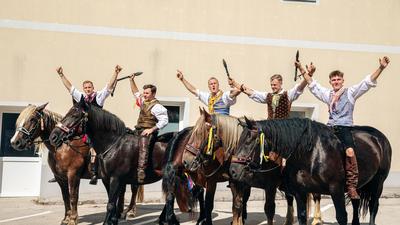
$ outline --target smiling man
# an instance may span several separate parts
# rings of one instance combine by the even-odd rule
[[[346,157],[345,161],[346,179],[346,183],[348,194],[351,199],[358,199],[360,198],[356,190],[358,183],[358,168],[357,161],[354,150],[354,142],[351,131],[353,124],[353,113],[356,100],[371,88],[376,86],[377,79],[390,62],[389,58],[386,56],[379,60],[379,66],[374,73],[368,75],[359,83],[348,88],[344,87],[344,73],[338,70],[332,71],[329,75],[329,82],[332,87],[332,89],[325,88],[312,79],[304,68],[298,63],[296,63],[308,84],[311,92],[316,98],[328,105],[329,111],[329,119],[327,125],[332,127],[336,135],[344,146]],[[315,67],[311,63],[310,67]]]
[[[148,164],[149,152],[153,147],[158,134],[158,130],[162,129],[164,127],[168,124],[168,116],[167,109],[163,106],[160,103],[156,98],[156,94],[157,90],[156,86],[149,84],[143,86],[143,92],[144,93],[140,94],[134,79],[136,77],[133,75],[130,80],[131,90],[136,99],[136,103],[140,108],[140,112],[137,123],[135,127],[135,134],[139,136],[139,153],[138,162],[137,179],[139,183],[143,183],[146,175],[146,171]]]

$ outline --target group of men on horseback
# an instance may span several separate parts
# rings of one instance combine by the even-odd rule
[[[223,92],[219,87],[219,81],[214,77],[209,78],[208,83],[209,92],[200,91],[185,79],[181,71],[177,70],[177,77],[189,91],[208,107],[210,113],[229,115],[231,106],[236,103],[236,97],[242,92],[247,94],[249,98],[258,103],[267,104],[267,119],[288,119],[292,103],[303,93],[304,88],[308,85],[310,91],[315,97],[328,105],[329,111],[329,120],[327,125],[333,128],[333,131],[342,143],[346,154],[345,166],[346,176],[346,184],[349,196],[353,199],[359,199],[356,189],[358,178],[358,171],[357,162],[354,151],[354,142],[351,132],[353,124],[353,113],[356,100],[371,88],[376,86],[376,80],[391,61],[386,56],[379,60],[379,68],[359,83],[348,88],[344,88],[344,74],[337,69],[329,74],[329,79],[332,89],[324,88],[312,78],[316,68],[312,63],[303,67],[300,62],[295,62],[296,67],[304,78],[301,82],[288,91],[283,88],[283,78],[278,73],[270,77],[270,84],[272,92],[261,92],[250,88],[229,77],[228,84],[233,88],[229,91]],[[168,125],[168,117],[167,110],[156,98],[157,87],[151,84],[144,85],[142,94],[140,94],[135,81],[135,77],[133,74],[130,79],[131,91],[136,99],[136,103],[140,108],[140,113],[134,133],[140,137],[137,178],[139,183],[143,182],[149,162],[149,151],[157,136],[159,130]],[[57,71],[64,85],[68,90],[75,101],[84,101],[101,108],[103,107],[105,99],[109,96],[116,84],[117,77],[122,69],[118,64],[110,81],[101,91],[95,92],[92,81],[83,81],[83,92],[78,91],[68,80],[64,74],[61,66]],[[91,184],[95,184],[97,179],[95,152],[91,149],[91,167],[92,175]],[[281,166],[285,167],[287,155],[278,156],[271,151],[269,156],[274,162],[280,160]]]

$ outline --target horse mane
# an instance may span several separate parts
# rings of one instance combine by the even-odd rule
[[[313,149],[313,147],[317,140],[316,136],[321,133],[324,129],[327,130],[326,125],[313,121],[307,118],[295,118],[291,119],[284,119],[268,120],[256,121],[256,122],[264,133],[267,141],[267,151],[273,151],[286,158],[290,156],[295,152],[295,157],[305,154]]]
[[[236,117],[219,114],[214,114],[216,115],[213,115],[215,122],[216,122],[217,130],[222,128],[223,129],[222,136],[221,138],[224,146],[225,152],[231,152],[236,149],[239,142],[240,137],[243,131],[243,127],[239,125],[238,120]]]
[[[170,141],[165,151],[165,155],[164,162],[172,162],[174,158],[175,152],[177,150],[177,146],[181,143],[182,139],[184,139],[193,129],[193,127],[188,127],[178,132]]]
[[[126,133],[126,127],[123,121],[120,119],[115,115],[101,108],[95,106],[91,106],[89,112],[89,120],[92,120],[93,123],[91,125],[92,130],[101,130],[113,133],[115,135],[121,135]]]

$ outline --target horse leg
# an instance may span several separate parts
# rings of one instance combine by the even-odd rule
[[[116,208],[117,197],[118,199],[121,186],[120,188],[120,182],[118,177],[111,177],[110,179],[110,183],[108,196],[108,200],[106,216],[103,224],[106,225],[113,225],[118,224],[118,219],[116,215],[117,206]]]
[[[243,223],[245,223],[245,221],[247,218],[247,203],[249,199],[251,192],[251,187],[247,187],[249,188],[246,188],[243,196]]]
[[[231,189],[233,202],[232,207],[233,218],[232,225],[243,225],[242,213],[243,205],[243,186],[245,185],[238,183],[234,182],[230,182],[230,187]]]
[[[345,206],[344,187],[342,186],[335,188],[336,190],[331,191],[331,197],[333,201],[336,213],[336,218],[339,225],[346,225],[347,223],[347,214]]]
[[[297,206],[297,211],[298,221],[299,225],[306,225],[307,223],[307,194],[302,192],[298,193],[295,194],[295,195]]]
[[[180,224],[176,217],[176,216],[174,213],[174,204],[175,198],[173,193],[169,192],[167,195],[165,209],[165,217],[163,218],[161,218],[161,214],[159,220],[160,225],[162,224],[161,221],[165,218],[168,223],[168,225],[178,225]]]
[[[383,183],[385,179],[386,178],[382,177],[376,178],[375,176],[373,184],[372,182],[371,185],[371,189],[368,189],[371,195],[371,197],[369,203],[369,207],[370,219],[369,224],[371,225],[375,225],[375,221],[377,213],[378,213],[379,205],[379,199],[382,193],[383,189]]]
[[[264,206],[264,211],[267,217],[267,224],[269,225],[273,225],[273,220],[275,213],[275,206],[276,208],[275,202],[276,188],[272,188],[268,189],[265,189],[265,193],[266,199]]]
[[[131,184],[131,190],[132,194],[129,206],[124,210],[121,216],[122,218],[126,219],[127,217],[130,218],[134,218],[136,215],[136,198],[138,193],[139,187],[140,186],[136,185]]]
[[[286,219],[284,225],[293,225],[294,219],[294,211],[293,204],[294,198],[293,196],[286,193],[285,192],[285,196],[287,203],[287,210]]]
[[[65,208],[65,215],[62,221],[61,222],[62,225],[70,223],[69,222],[70,218],[71,208],[69,192],[68,187],[68,183],[57,179],[57,183],[59,184],[61,191]]]
[[[206,187],[205,203],[206,219],[204,224],[208,225],[212,225],[212,211],[214,207],[214,199],[216,188],[217,183],[215,182],[207,182]]]
[[[68,225],[74,225],[78,224],[78,212],[77,208],[79,196],[80,177],[78,176],[77,175],[77,171],[75,170],[73,171],[69,171],[68,174],[68,181],[70,200],[71,208],[70,219]]]
[[[201,187],[196,185],[194,188],[193,193],[198,200],[199,202],[200,210],[199,217],[197,221],[196,225],[198,225],[204,222],[206,218],[205,202],[204,197],[204,188]]]
[[[122,218],[122,214],[124,209],[124,204],[126,189],[126,185],[128,184],[123,184],[125,185],[121,185],[121,187],[119,195],[117,202],[117,208],[116,213],[118,218]],[[125,219],[124,217],[123,219]]]
[[[352,225],[360,225],[359,218],[359,211],[360,203],[360,199],[353,199],[351,200],[353,208],[353,212]]]
[[[315,194],[314,192],[313,196],[314,204],[315,202],[314,213],[312,225],[321,225],[323,224],[322,221],[320,208],[321,194]]]

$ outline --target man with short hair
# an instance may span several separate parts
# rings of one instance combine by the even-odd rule
[[[146,171],[148,164],[149,151],[152,150],[158,134],[158,130],[162,129],[164,127],[168,124],[168,116],[167,109],[163,106],[160,103],[156,98],[156,94],[157,90],[156,86],[149,84],[143,86],[143,92],[141,95],[134,80],[135,76],[131,76],[130,82],[131,90],[136,99],[136,103],[140,108],[140,113],[135,128],[135,132],[139,137],[139,153],[138,162],[137,179],[138,183],[143,183],[146,176]]]
[[[195,95],[201,102],[208,106],[209,113],[216,113],[220,114],[229,115],[230,113],[230,107],[236,103],[236,98],[240,93],[240,91],[234,89],[230,91],[223,92],[223,91],[219,89],[219,81],[214,77],[210,77],[208,81],[208,87],[210,92],[204,92],[197,89],[185,79],[183,73],[179,70],[177,70],[177,77],[191,93]]]
[[[59,75],[64,85],[70,93],[74,101],[79,102],[82,98],[88,103],[95,106],[102,108],[106,99],[110,94],[112,92],[112,88],[115,86],[118,75],[122,69],[119,65],[116,65],[114,73],[111,78],[109,82],[102,90],[98,91],[94,91],[94,87],[93,82],[89,80],[85,80],[82,85],[83,89],[83,93],[74,87],[66,77],[63,72],[63,68],[61,66],[57,68],[57,72]],[[92,144],[87,136],[86,141],[90,147],[90,151],[91,159],[89,163],[89,166],[91,174],[91,179],[89,183],[94,185],[97,184],[97,169],[98,161],[96,157],[96,153],[92,146]],[[52,181],[53,183],[53,179],[48,182]]]
[[[360,198],[357,192],[358,178],[358,168],[357,161],[354,150],[354,140],[351,132],[353,125],[353,113],[356,100],[371,88],[376,86],[377,80],[381,73],[386,68],[390,61],[388,57],[384,56],[381,60],[379,57],[379,66],[373,74],[368,75],[359,83],[348,88],[344,88],[344,73],[338,70],[332,71],[329,75],[329,82],[333,89],[328,89],[322,86],[310,77],[304,68],[298,62],[297,65],[309,85],[309,89],[314,96],[321,101],[327,104],[329,111],[329,115],[328,126],[333,127],[334,132],[344,146],[346,157],[345,161],[346,183],[348,194],[351,199],[358,199]],[[310,67],[314,67],[315,66],[311,64]]]
[[[258,103],[267,104],[267,119],[285,119],[289,118],[290,111],[292,102],[296,100],[303,92],[304,89],[307,84],[304,79],[300,84],[296,84],[293,88],[288,91],[284,90],[282,86],[283,82],[283,77],[279,74],[275,74],[270,77],[270,85],[273,92],[262,92],[246,87],[243,83],[241,85],[232,79],[230,82],[231,85],[239,89],[248,95],[249,98]],[[270,152],[269,155],[273,161],[277,161],[277,156],[274,152]],[[284,168],[286,164],[286,156],[282,156],[282,168]]]

